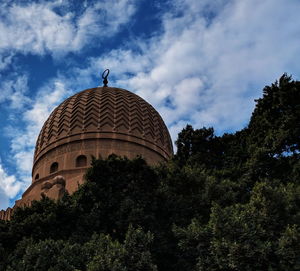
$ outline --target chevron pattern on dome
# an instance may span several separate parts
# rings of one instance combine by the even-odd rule
[[[162,119],[156,110],[147,102],[135,94],[124,89],[107,87],[100,87],[96,88],[88,89],[78,93],[67,99],[62,103],[52,112],[42,128],[36,143],[35,158],[40,154],[40,152],[51,144],[63,138],[78,134],[94,132],[101,133],[109,132],[114,133],[121,133],[139,138],[150,142],[163,149],[168,153],[172,153],[172,145],[169,133]]]

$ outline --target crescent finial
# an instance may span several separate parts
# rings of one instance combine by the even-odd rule
[[[108,82],[107,78],[109,74],[110,70],[108,69],[106,69],[102,74],[102,78],[104,79],[103,82],[103,86],[106,87],[107,87]]]

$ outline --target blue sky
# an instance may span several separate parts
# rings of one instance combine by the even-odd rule
[[[0,142],[0,209],[12,206],[30,184],[33,153],[36,139],[43,123],[53,109],[67,97],[83,89],[102,85],[100,75],[105,68],[111,69],[109,85],[128,89],[138,94],[149,102],[160,112],[166,123],[174,141],[178,132],[188,123],[197,128],[213,126],[218,134],[239,130],[247,125],[255,104],[254,99],[260,97],[264,86],[272,83],[285,72],[292,75],[294,79],[299,80],[300,64],[300,0],[167,0],[161,1],[155,0],[65,1],[22,1],[0,0],[0,119],[1,123]]]

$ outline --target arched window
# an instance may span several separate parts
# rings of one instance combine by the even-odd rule
[[[56,162],[52,163],[52,164],[50,168],[50,173],[54,173],[54,172],[58,171],[58,164],[59,163]]]
[[[39,174],[36,174],[35,179],[36,180],[40,179],[39,178]]]
[[[76,160],[76,167],[83,167],[87,165],[87,159],[85,155],[81,155],[77,157]]]

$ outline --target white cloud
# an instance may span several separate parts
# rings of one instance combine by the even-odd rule
[[[262,2],[257,0],[229,1],[213,1],[179,0],[173,2],[175,8],[163,16],[163,33],[146,41],[138,41],[133,47],[139,47],[138,51],[127,49],[114,50],[105,56],[92,59],[88,72],[94,72],[94,67],[109,67],[117,79],[116,84],[134,91],[154,105],[163,116],[171,131],[174,141],[179,130],[183,128],[181,124],[189,122],[197,127],[208,126],[214,126],[218,132],[240,129],[247,124],[254,106],[254,99],[261,95],[261,91],[265,84],[269,84],[285,72],[294,73],[300,71],[300,64],[296,57],[300,54],[300,23],[298,16],[300,9],[300,1],[267,0]]]
[[[1,81],[0,86],[0,103],[7,102],[9,103],[9,107],[14,110],[22,109],[30,100],[26,95],[28,91],[28,79],[27,75],[19,75],[15,73],[10,75],[8,79],[3,79],[6,77],[0,77]]]
[[[96,42],[113,35],[119,30],[120,26],[126,23],[134,13],[135,9],[135,4],[133,0],[119,0],[100,4],[92,4],[85,8],[79,15],[75,11],[67,12],[56,12],[59,7],[62,11],[66,11],[65,6],[69,3],[66,1],[60,1],[20,4],[12,4],[2,3],[0,14],[1,17],[0,28],[1,37],[0,42],[0,50],[4,52],[8,50],[23,53],[43,54],[50,53],[54,55],[81,50],[85,45],[90,45],[92,38]]]
[[[16,181],[16,177],[13,175],[8,175],[5,171],[1,163],[0,164],[0,193],[2,194],[4,190],[4,192],[7,197],[11,198],[15,197],[20,190],[21,187],[20,183]],[[5,197],[3,196],[2,196],[3,198]]]
[[[5,209],[8,207],[9,203],[9,199],[4,190],[0,187],[0,210]]]

